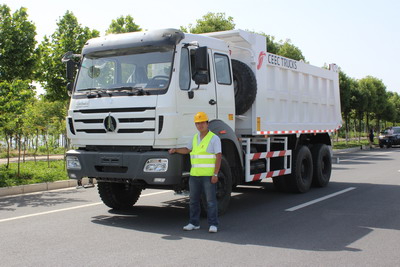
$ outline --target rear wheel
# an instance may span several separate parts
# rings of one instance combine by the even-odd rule
[[[102,182],[98,182],[98,190],[100,197],[105,205],[113,209],[120,210],[125,210],[131,208],[138,200],[142,190],[136,186],[129,184],[120,183]]]
[[[313,177],[312,184],[315,186],[320,187],[324,187],[328,185],[330,178],[332,169],[332,165],[331,154],[329,149],[327,145],[323,144],[318,144],[314,146],[313,146],[312,150],[313,164]]]
[[[307,146],[303,145],[296,149],[294,155],[292,162],[292,172],[286,179],[286,184],[290,192],[301,193],[307,192],[310,188],[312,182],[313,172],[313,165],[311,152]]]

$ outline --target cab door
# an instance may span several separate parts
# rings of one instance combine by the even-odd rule
[[[194,116],[196,113],[201,111],[206,113],[210,120],[217,119],[217,106],[216,91],[213,72],[212,61],[212,52],[209,48],[207,52],[208,56],[209,74],[209,83],[198,86],[193,79],[194,69],[195,51],[196,47],[182,47],[180,52],[179,67],[179,88],[177,91],[177,111],[180,117],[179,122],[177,126],[179,135],[178,140],[178,145],[185,145],[193,136],[197,131],[194,122]]]
[[[235,106],[233,78],[232,71],[231,62],[230,58],[226,52],[221,51],[213,51],[213,57],[212,72],[214,75],[214,84],[216,92],[217,108],[217,117],[221,120],[228,124],[232,129],[235,129],[235,122],[234,118],[235,112]]]

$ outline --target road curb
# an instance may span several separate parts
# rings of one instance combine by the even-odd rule
[[[46,191],[59,189],[76,187],[77,185],[77,180],[61,180],[63,181],[58,181],[46,183],[41,183],[25,185],[0,188],[0,197],[11,196],[31,193],[38,192],[42,192]],[[82,181],[83,185],[88,183],[88,178],[83,178]]]
[[[333,149],[333,153],[335,154],[336,153],[349,152],[353,152],[358,151],[366,148],[363,146],[359,146],[361,147],[356,147],[344,149],[336,149],[338,150]]]
[[[368,150],[370,149],[369,145],[360,145],[360,146],[344,149],[336,149],[338,150],[333,149],[333,152],[334,154],[337,153],[353,152],[363,150]],[[380,148],[376,146],[378,145],[373,145],[372,149],[373,148]]]

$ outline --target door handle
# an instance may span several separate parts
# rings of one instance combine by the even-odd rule
[[[217,102],[213,99],[212,98],[209,102],[210,105],[215,105]]]

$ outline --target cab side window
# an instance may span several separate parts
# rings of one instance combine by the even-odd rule
[[[215,54],[214,57],[216,74],[216,78],[218,83],[221,84],[229,85],[233,82],[231,77],[229,59],[227,55],[219,54]]]
[[[180,64],[179,81],[179,85],[181,90],[189,90],[190,86],[191,77],[190,73],[190,61],[189,50],[186,48],[182,48],[181,55]]]

